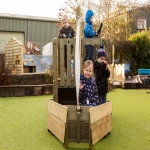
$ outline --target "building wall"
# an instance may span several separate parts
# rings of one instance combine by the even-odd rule
[[[56,26],[57,21],[58,23],[58,19],[57,18],[53,19],[44,17],[43,18],[35,17],[31,17],[17,16],[1,15],[0,13],[0,51],[3,44],[4,46],[6,42],[7,45],[7,43],[12,37],[10,32],[15,33],[22,33],[24,36],[24,42],[28,41],[28,40],[36,45],[42,49],[44,45],[45,45],[53,40],[53,38],[57,37],[58,33],[58,29]],[[10,38],[6,40],[4,39],[3,38],[3,33],[5,32],[9,32],[10,34]]]
[[[23,33],[19,32],[7,32],[9,31],[5,32],[6,31],[2,32],[0,30],[0,53],[4,53],[4,47],[12,37],[14,37],[19,41],[22,43],[24,43],[25,39],[24,41],[24,33],[22,32]]]
[[[137,23],[139,18],[144,18],[146,21],[146,28],[144,29],[150,30],[150,6],[148,5],[143,6],[139,7],[134,10],[129,11],[130,16],[131,14],[132,24],[131,22],[132,33],[136,33],[138,31],[145,30],[143,29],[138,29],[137,27]]]

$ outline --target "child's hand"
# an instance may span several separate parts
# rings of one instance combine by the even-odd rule
[[[103,62],[106,64],[106,70],[108,66],[108,62],[106,61]]]
[[[103,62],[106,64],[107,67],[108,63],[107,61],[106,61]]]
[[[95,31],[95,36],[98,37],[98,33],[96,32]]]
[[[66,38],[66,35],[64,34],[61,35],[65,38]]]
[[[83,89],[84,86],[80,80],[80,89]]]

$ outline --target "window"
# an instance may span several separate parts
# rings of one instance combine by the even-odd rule
[[[145,17],[141,18],[140,16],[137,21],[137,28],[143,30],[141,29],[146,29],[147,28],[146,19]]]

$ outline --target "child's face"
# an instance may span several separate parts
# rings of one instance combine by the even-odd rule
[[[63,23],[62,21],[62,27],[66,29],[67,27],[68,29],[69,23],[68,21],[64,21]]]
[[[91,16],[90,21],[93,23],[94,16]]]
[[[106,61],[106,59],[103,55],[102,57],[98,58],[98,62],[100,63],[104,63],[102,62]]]
[[[83,71],[84,77],[88,79],[89,78],[92,76],[92,66],[89,66],[83,69]]]

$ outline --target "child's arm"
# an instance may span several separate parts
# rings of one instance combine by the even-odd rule
[[[84,86],[80,80],[80,89],[83,89]]]
[[[94,64],[94,72],[97,78],[102,78],[104,75],[106,68],[105,70],[106,66],[104,63],[98,63],[98,62],[97,60]]]
[[[106,65],[106,71],[105,69],[106,78],[109,78],[110,76],[110,72],[108,68],[108,61],[104,61],[104,62]]]
[[[79,95],[79,101],[82,106],[84,103],[84,89],[83,91],[84,87],[84,86],[81,82],[80,80],[80,82]]]
[[[107,78],[111,77],[110,76],[110,72],[108,68],[108,66],[106,70],[105,69],[106,77]]]
[[[86,24],[85,28],[84,31],[85,29],[85,34],[86,34],[88,38],[92,38],[97,34],[93,29],[91,26],[92,25]]]
[[[72,32],[71,33],[73,38],[75,38],[76,37],[76,33],[72,27]]]
[[[63,33],[62,28],[59,33],[58,38],[65,38],[67,36]]]

